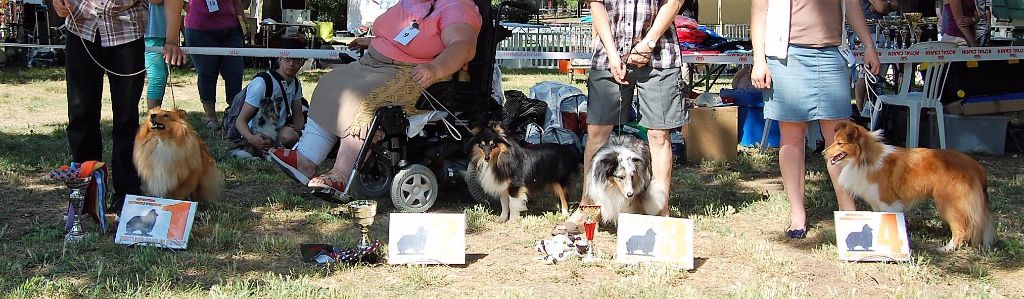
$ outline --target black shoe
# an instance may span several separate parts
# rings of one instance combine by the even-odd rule
[[[793,239],[803,239],[805,238],[807,233],[807,229],[806,228],[804,229],[788,230],[785,232],[787,237]]]

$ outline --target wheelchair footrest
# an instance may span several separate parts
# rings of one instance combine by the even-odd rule
[[[343,194],[343,191],[332,189],[321,189],[313,189],[310,193],[315,196],[325,201],[338,204],[346,204],[354,200],[351,195]]]

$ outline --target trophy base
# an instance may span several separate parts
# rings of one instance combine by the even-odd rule
[[[64,239],[64,243],[77,243],[83,240],[85,236],[85,234],[79,234],[67,233]]]

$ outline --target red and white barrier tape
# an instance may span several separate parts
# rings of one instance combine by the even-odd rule
[[[963,48],[944,50],[908,50],[904,49],[884,50],[879,50],[881,63],[896,63],[972,61],[1014,60],[1024,58],[1024,46],[1012,46],[1010,47],[985,47]],[[354,52],[346,50],[296,49],[254,48],[223,48],[183,47],[182,50],[187,54],[258,57],[278,57],[320,59],[337,59],[341,53],[347,53],[355,57]],[[590,59],[593,55],[588,52],[546,52],[524,51],[497,51],[496,58],[513,60],[522,59]],[[688,63],[735,64],[751,64],[752,58],[751,54],[737,53],[727,54],[682,54],[682,61]],[[6,43],[0,43],[0,47],[64,48],[60,45],[41,45]],[[163,48],[157,47],[147,47],[146,52],[161,52]],[[855,51],[858,60],[862,59],[863,53],[859,51]]]

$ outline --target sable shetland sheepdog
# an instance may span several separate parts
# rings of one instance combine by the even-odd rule
[[[595,203],[601,206],[601,218],[603,223],[617,223],[618,215],[623,212],[650,215],[657,215],[666,204],[665,188],[661,183],[652,181],[651,157],[647,143],[630,136],[622,135],[613,137],[601,148],[594,155],[585,188],[589,197],[593,199]]]
[[[166,111],[159,108],[150,109],[148,116],[139,129],[135,140],[133,160],[142,181],[142,190],[151,196],[183,200],[192,200],[208,202],[215,200],[219,197],[221,180],[221,175],[215,166],[214,161],[209,153],[205,144],[185,120],[186,115],[183,110]]]
[[[482,189],[486,192],[500,199],[502,211],[500,216],[503,221],[514,220],[521,212],[526,210],[527,195],[531,189],[549,187],[560,202],[563,214],[568,214],[567,190],[572,178],[579,170],[579,161],[576,153],[564,146],[552,144],[540,144],[530,148],[520,147],[515,141],[509,140],[500,125],[495,123],[488,127],[474,129],[474,135],[470,142],[472,156],[471,167],[476,167],[476,173]]]
[[[943,251],[952,251],[967,243],[987,249],[991,248],[995,237],[994,224],[988,199],[986,170],[968,155],[952,151],[917,148],[908,150],[881,143],[880,131],[871,132],[857,125],[845,123],[837,126],[834,142],[825,150],[825,157],[830,164],[843,167],[838,183],[847,190],[870,204],[874,211],[901,211],[919,202],[932,198],[940,216],[950,227],[952,237],[948,244],[937,249]]]

